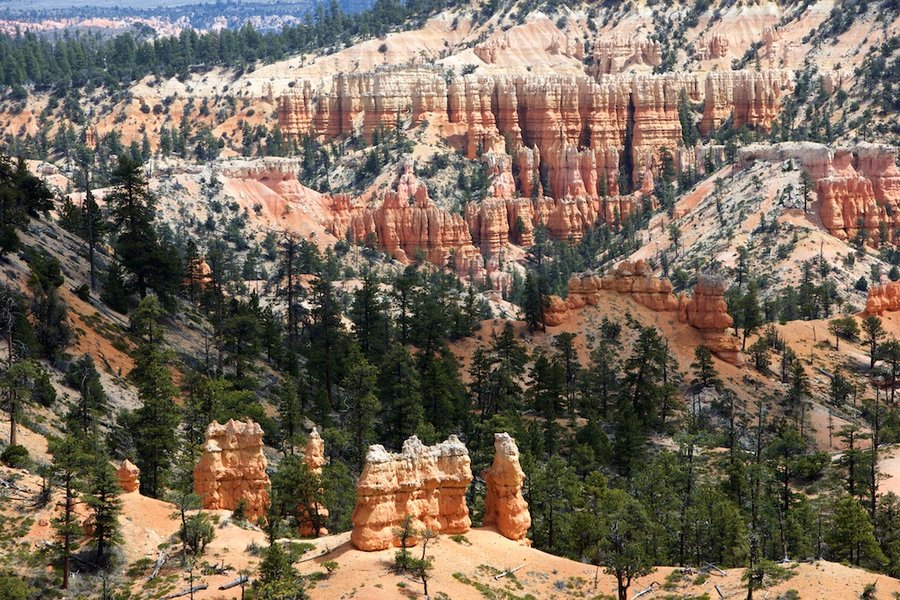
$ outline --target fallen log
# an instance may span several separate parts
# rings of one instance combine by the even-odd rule
[[[155,564],[154,568],[151,574],[148,579],[148,583],[157,577],[161,569],[167,560],[168,556],[164,550],[160,550],[160,552]]]
[[[526,566],[527,565],[523,563],[523,564],[519,566],[512,569],[509,569],[499,574],[494,576],[494,579],[497,580],[512,574]]]
[[[720,598],[720,599],[724,600],[725,598],[725,596],[722,591],[719,587],[717,583],[714,587],[718,594]]]
[[[170,600],[186,596],[198,591],[209,589],[207,584],[198,584],[180,592],[163,597],[163,600]]]
[[[707,562],[703,563],[712,570],[716,571],[718,575],[722,576],[726,576],[727,574],[721,569],[715,565],[711,563]]]
[[[659,587],[659,583],[654,581],[645,589],[640,591],[633,596],[633,600],[638,598],[655,590],[655,587]]]
[[[240,577],[232,581],[222,585],[217,588],[221,591],[227,590],[247,582],[250,578],[246,575],[241,575]]]

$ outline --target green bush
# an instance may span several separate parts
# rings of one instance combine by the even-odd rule
[[[4,574],[0,576],[0,598],[7,600],[28,600],[27,588],[22,578],[12,574]]]
[[[23,446],[17,444],[6,447],[0,455],[0,463],[1,463],[12,468],[24,468],[29,464],[30,460],[28,450]],[[0,597],[6,597],[1,594],[0,593]]]

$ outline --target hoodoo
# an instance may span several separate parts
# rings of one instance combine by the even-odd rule
[[[318,503],[311,506],[302,506],[298,508],[299,534],[305,537],[314,537],[328,535],[328,530],[320,524],[326,521],[329,514],[328,508]],[[324,452],[324,441],[315,427],[313,428],[304,450],[304,463],[311,472],[320,478],[324,467],[327,462]]]
[[[495,433],[494,438],[495,454],[492,466],[483,473],[487,489],[485,501],[484,525],[495,525],[501,534],[509,539],[518,540],[524,539],[532,523],[527,503],[522,494],[522,486],[526,478],[519,462],[519,452],[514,439],[507,433]]]
[[[123,492],[128,493],[136,492],[139,488],[140,484],[140,469],[129,460],[125,459],[116,471],[116,478]]]
[[[203,507],[210,510],[221,509],[234,510],[243,499],[246,513],[247,518],[256,519],[265,514],[269,504],[269,489],[270,481],[267,473],[262,441],[263,431],[260,425],[250,420],[243,422],[230,420],[223,425],[214,420],[206,429],[206,440],[201,458],[195,468],[195,492],[200,496]]]
[[[368,551],[383,550],[399,543],[394,531],[408,514],[412,517],[414,530],[428,529],[437,533],[457,534],[467,532],[471,526],[465,494],[472,477],[468,451],[455,435],[451,435],[445,442],[426,447],[415,435],[406,440],[401,453],[390,453],[381,445],[370,445],[364,468],[356,485],[357,501],[352,517],[353,527],[351,535],[352,544],[358,549]]]

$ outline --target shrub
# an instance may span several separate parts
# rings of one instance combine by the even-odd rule
[[[0,455],[0,463],[12,468],[24,468],[30,463],[29,451],[23,446],[16,444],[7,447]]]

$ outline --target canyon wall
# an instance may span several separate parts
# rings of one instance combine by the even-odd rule
[[[380,207],[353,206],[347,196],[334,198],[332,218],[326,229],[337,237],[344,237],[348,231],[353,239],[361,242],[374,235],[381,249],[402,262],[409,263],[419,255],[439,266],[449,265],[459,273],[475,279],[483,277],[483,260],[477,248],[473,246],[469,228],[462,216],[437,207],[429,198],[427,188],[415,177],[412,160],[406,159],[401,161],[394,189],[384,193]]]
[[[224,424],[213,421],[207,428],[203,452],[194,470],[195,492],[200,498],[204,509],[213,510],[221,509],[234,510],[240,501],[244,500],[246,517],[253,520],[264,515],[269,505],[269,478],[266,472],[266,460],[263,454],[262,429],[258,424],[248,420],[244,422],[230,420]]]
[[[777,162],[791,160],[806,170],[814,181],[817,201],[813,208],[818,211],[823,227],[839,239],[854,240],[861,236],[867,243],[876,247],[884,242],[892,242],[897,239],[897,232],[900,227],[900,170],[896,167],[897,148],[891,145],[862,142],[856,145],[831,148],[821,144],[805,142],[769,145],[752,145],[739,150],[738,159],[743,168],[758,160]]]
[[[370,446],[362,472],[356,486],[357,502],[352,517],[353,526],[351,541],[355,548],[368,551],[383,550],[400,544],[394,530],[402,524],[405,515],[412,515],[414,530],[426,528],[438,533],[459,534],[467,532],[471,525],[465,495],[472,476],[468,451],[455,435],[435,446],[425,446],[414,436],[404,442],[402,453],[390,453],[379,445]]]
[[[631,64],[651,65],[658,62],[658,44],[611,39],[599,45],[596,54],[603,65],[594,79],[588,76],[556,76],[464,75],[445,79],[444,73],[428,68],[386,69],[372,72],[338,73],[329,89],[315,89],[305,80],[278,99],[278,125],[289,138],[309,135],[330,138],[358,133],[370,138],[377,128],[393,129],[399,121],[415,124],[425,121],[447,124],[446,137],[470,158],[489,152],[508,153],[518,161],[528,162],[520,153],[523,148],[531,153],[532,170],[520,171],[519,191],[526,197],[535,172],[545,171],[551,186],[543,192],[557,199],[569,195],[602,195],[601,180],[609,195],[615,195],[623,152],[628,152],[631,182],[639,184],[647,169],[657,169],[662,145],[673,151],[682,144],[678,105],[681,97],[705,104],[701,130],[708,134],[732,115],[735,127],[746,125],[767,130],[779,109],[783,90],[791,86],[792,76],[786,71],[736,71],[651,75],[642,73],[608,74]],[[577,170],[580,182],[573,178]],[[631,148],[625,147],[630,136]]]

